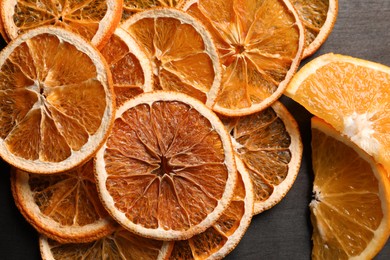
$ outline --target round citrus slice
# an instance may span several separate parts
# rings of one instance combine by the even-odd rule
[[[172,7],[179,8],[184,5],[184,3],[188,0],[124,0],[123,4],[123,8],[122,21],[124,21],[134,14],[148,9],[159,7]]]
[[[133,232],[149,238],[165,240],[186,239],[207,229],[218,219],[228,205],[232,197],[237,174],[230,137],[218,117],[201,102],[187,95],[174,92],[157,91],[139,95],[122,105],[117,111],[113,129],[107,141],[96,155],[96,175],[98,187],[103,203],[114,218],[123,226]]]
[[[232,202],[215,224],[200,234],[194,236],[187,240],[170,242],[173,244],[173,249],[167,258],[172,260],[177,259],[221,259],[231,252],[237,245],[248,228],[252,218],[253,210],[253,193],[251,180],[247,172],[240,172],[235,189]],[[236,160],[237,164],[243,163]]]
[[[156,90],[178,91],[187,94],[200,100],[208,106],[212,106],[219,91],[221,78],[221,67],[216,49],[210,35],[200,22],[184,12],[171,8],[157,8],[138,13],[132,16],[122,24],[122,28],[126,29],[145,50],[147,55],[153,64],[154,86]]]
[[[79,242],[79,243],[92,241],[100,238],[113,232],[115,227],[114,222],[104,208],[99,199],[94,178],[94,170],[93,161],[91,160],[84,165],[75,169],[60,174],[46,175],[29,173],[21,170],[15,169],[11,177],[11,186],[16,205],[25,218],[41,233],[51,238],[64,243]]]
[[[183,9],[201,20],[212,35],[217,47],[223,67],[221,92],[218,96],[213,109],[219,113],[228,116],[240,116],[250,114],[263,109],[267,107],[280,97],[299,65],[304,47],[304,31],[303,26],[295,10],[290,1],[278,0],[259,0],[249,1],[217,0],[213,1],[199,0],[188,1]]]
[[[291,188],[298,174],[300,168],[303,150],[299,129],[298,125],[293,117],[288,111],[280,102],[276,101],[272,106],[262,111],[251,115],[233,118],[223,118],[223,122],[230,133],[232,138],[236,156],[243,162],[237,165],[239,172],[248,172],[253,184],[254,198],[254,214],[258,214],[272,207],[282,200]]]
[[[1,15],[5,30],[10,39],[14,39],[20,34],[30,29],[46,25],[54,25],[69,29],[80,34],[90,41],[99,48],[106,42],[119,24],[122,12],[123,0],[97,0],[93,1],[83,0],[53,1],[54,0],[42,1],[20,0],[1,0]]]
[[[390,105],[390,67],[372,62],[343,55],[327,54],[319,57],[306,64],[294,77],[287,89],[287,95],[302,105],[313,114],[323,119],[343,134],[347,136],[355,143],[373,157],[390,171],[390,140],[389,136],[390,128],[390,119],[389,115]]]
[[[325,42],[332,30],[336,21],[338,10],[338,0],[292,0],[292,2],[297,11],[305,29],[305,47],[303,55],[303,59],[311,55],[318,50],[321,45]]]
[[[111,234],[98,240],[88,243],[61,244],[42,235],[39,240],[41,256],[43,260],[83,259],[89,260],[108,259],[134,259],[157,260],[165,259],[171,248],[168,242],[159,241],[141,237],[123,229],[120,229]]]
[[[150,61],[144,52],[132,37],[124,30],[118,27],[106,45],[105,45],[101,51],[107,62],[110,68],[112,76],[115,96],[116,96],[116,105],[119,106],[129,99],[141,93],[151,91],[153,88],[153,81],[152,66]]]
[[[103,142],[111,127],[114,116],[114,98],[112,92],[112,81],[110,72],[104,59],[96,49],[80,36],[67,30],[56,27],[42,27],[29,31],[9,44],[0,54],[0,156],[9,163],[19,168],[30,172],[41,173],[51,173],[65,171],[83,163],[93,156]]]
[[[386,171],[361,149],[319,118],[313,118],[312,123],[312,159],[315,178],[313,188],[314,198],[310,205],[313,228],[313,242],[312,259],[373,259],[385,244],[390,234],[390,184],[388,180]]]

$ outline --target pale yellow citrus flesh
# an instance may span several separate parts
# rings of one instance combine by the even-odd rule
[[[113,129],[105,145],[97,154],[97,178],[102,199],[106,207],[116,220],[131,231],[149,237],[166,240],[187,238],[206,229],[216,221],[231,198],[236,175],[232,149],[229,136],[218,118],[202,103],[188,96],[179,93],[158,91],[139,95],[118,109]]]
[[[19,168],[32,172],[48,173],[64,171],[85,162],[97,150],[107,134],[112,123],[113,115],[113,101],[111,76],[104,60],[96,49],[77,34],[55,27],[43,27],[31,31],[13,42],[4,49],[0,57],[0,125],[0,154],[5,160]]]
[[[223,122],[233,138],[233,143],[235,148],[236,156],[242,160],[243,164],[243,168],[238,171],[247,171],[253,183],[254,199],[254,214],[258,214],[265,210],[270,208],[275,205],[285,196],[292,186],[296,178],[300,168],[303,148],[299,131],[298,126],[295,120],[285,107],[281,103],[277,102],[270,107],[262,111],[247,116],[228,118],[223,118]]]
[[[16,204],[24,216],[38,231],[55,240],[70,243],[82,243],[95,240],[111,233],[115,227],[114,223],[105,210],[99,199],[94,178],[94,171],[93,160],[80,167],[60,174],[46,175],[34,174],[15,169],[11,179],[11,185]]]
[[[53,25],[62,27],[78,33],[90,41],[97,46],[102,46],[114,31],[120,20],[123,4],[122,0],[100,0],[90,1],[86,0],[78,1],[74,0],[62,1],[49,1],[15,0],[2,0],[2,15],[4,26],[9,38],[13,39],[27,30],[41,26]]]
[[[210,35],[205,29],[200,22],[184,12],[170,8],[158,8],[136,14],[124,22],[121,27],[128,31],[144,49],[153,66],[154,84],[154,89],[158,90],[175,91],[187,94],[200,100],[210,106],[214,104],[216,96],[220,88],[221,70],[217,52]]]
[[[323,119],[339,131],[347,136],[355,143],[388,169],[390,169],[390,135],[390,119],[388,111],[390,110],[390,67],[372,62],[337,54],[325,54],[308,63],[296,74],[286,90],[286,94],[302,105],[313,114]]]
[[[337,17],[338,7],[338,0],[293,0],[292,2],[298,13],[305,28],[305,48],[303,56],[306,57],[314,53],[323,43],[327,38],[331,32],[335,23]]]
[[[381,249],[388,239],[390,232],[389,206],[390,198],[390,187],[385,170],[368,155],[346,138],[342,136],[328,124],[315,117],[312,121],[312,155],[313,169],[315,177],[313,186],[314,198],[310,205],[312,213],[311,217],[313,225],[313,248],[312,255],[313,259],[372,259]]]
[[[221,259],[234,249],[241,239],[249,225],[251,221],[253,210],[253,192],[250,178],[246,171],[239,174],[235,189],[234,196],[229,206],[215,224],[200,234],[194,236],[187,240],[170,242],[174,244],[172,251],[167,259]]]
[[[148,92],[153,89],[152,66],[146,55],[136,42],[127,32],[120,28],[117,29],[110,39],[101,51],[109,66],[112,74],[114,90],[116,97],[116,104],[118,107],[131,98],[144,92]]]
[[[54,259],[58,260],[63,259],[83,259],[87,260],[106,259],[138,259],[153,260],[164,259],[168,251],[162,251],[165,242],[149,239],[141,237],[122,229],[119,229],[110,235],[89,243],[66,244],[62,244],[42,236],[40,238],[40,248],[42,259]],[[169,245],[165,248],[169,249]]]
[[[201,0],[197,1],[191,1],[183,8],[202,21],[213,36],[223,65],[222,90],[213,109],[222,114],[229,116],[237,116],[249,114],[264,109],[280,97],[292,75],[298,67],[303,50],[304,39],[303,28],[298,16],[290,2],[269,0],[261,1],[242,1],[224,0],[210,1]]]

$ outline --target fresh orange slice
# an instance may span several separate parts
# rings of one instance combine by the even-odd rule
[[[114,91],[116,95],[116,105],[119,106],[129,99],[143,92],[148,92],[153,90],[153,82],[152,65],[145,53],[132,37],[124,30],[118,27],[111,37],[109,41],[101,51],[109,65],[112,75],[114,87]]]
[[[347,136],[355,143],[373,157],[388,170],[390,170],[390,139],[389,135],[390,129],[390,119],[389,115],[390,107],[390,67],[376,63],[343,55],[327,54],[315,59],[308,63],[296,74],[286,90],[286,94],[302,105],[313,114],[323,119],[343,134]]]
[[[99,199],[94,178],[94,170],[93,161],[91,160],[84,165],[78,168],[60,174],[46,175],[29,173],[21,170],[15,169],[11,176],[11,186],[16,205],[25,218],[32,224],[37,231],[51,238],[64,243],[80,243],[89,242],[105,236],[113,232],[115,227],[114,222],[104,208]]]
[[[202,233],[194,236],[187,240],[170,242],[173,244],[173,249],[167,258],[171,260],[178,259],[221,259],[231,252],[237,245],[245,233],[251,222],[253,211],[253,193],[251,180],[247,172],[240,172],[235,189],[232,202],[215,224]],[[237,164],[242,163],[236,160]]]
[[[290,1],[278,0],[261,0],[248,1],[216,0],[212,1],[202,0],[191,0],[184,6],[184,10],[198,18],[203,22],[212,35],[216,43],[223,67],[222,90],[213,109],[219,113],[228,116],[238,116],[247,115],[265,109],[281,96],[285,88],[299,65],[304,47],[304,30],[301,22],[295,10]]]
[[[0,156],[6,161],[19,168],[30,172],[43,173],[51,173],[64,171],[86,162],[99,148],[110,130],[114,116],[114,101],[111,75],[107,65],[100,53],[82,37],[67,30],[56,27],[42,27],[29,31],[9,44],[0,54]]]
[[[124,0],[123,5],[123,9],[122,20],[124,21],[134,14],[148,9],[159,7],[174,7],[179,8],[184,5],[184,3],[188,0]]]
[[[382,166],[376,163],[373,159],[353,143],[323,121],[317,118],[312,119],[312,159],[315,178],[313,190],[314,198],[310,205],[313,228],[313,244],[312,259],[371,259],[379,252],[386,242],[390,233],[390,183]]]
[[[61,244],[42,235],[39,240],[41,256],[43,260],[83,259],[89,260],[108,259],[132,259],[136,260],[140,259],[151,260],[161,260],[165,259],[171,249],[171,247],[168,242],[159,241],[141,237],[123,229],[119,229],[111,234],[98,240],[88,243]]]
[[[305,47],[303,55],[303,58],[307,57],[311,55],[318,50],[321,45],[323,44],[330,34],[333,28],[336,21],[338,10],[338,0],[291,0],[298,13],[305,28]]]
[[[54,0],[42,1],[20,0],[1,0],[1,16],[4,27],[7,34],[10,39],[14,39],[20,34],[30,29],[46,25],[54,25],[69,29],[80,34],[92,42],[92,44],[100,48],[104,45],[119,24],[122,12],[123,0],[93,0],[95,1],[81,0],[53,1]]]
[[[122,226],[135,233],[147,237],[164,240],[186,239],[205,230],[217,221],[232,199],[237,174],[234,159],[233,149],[229,135],[216,115],[201,102],[187,95],[175,92],[157,91],[139,95],[118,108],[113,129],[107,141],[96,155],[96,175],[98,187],[103,203],[111,214]]]
[[[272,106],[262,111],[251,115],[233,118],[224,118],[223,121],[232,138],[236,156],[243,162],[237,165],[239,172],[248,172],[253,184],[254,198],[254,214],[258,214],[274,206],[283,199],[294,183],[299,172],[303,151],[303,147],[298,126],[294,118],[280,102],[276,101]]]
[[[153,64],[154,83],[154,88],[158,90],[177,91],[187,94],[200,100],[208,106],[212,106],[218,93],[220,88],[221,72],[221,68],[217,52],[210,35],[200,22],[184,12],[171,8],[156,8],[135,14],[122,24],[122,28],[126,29],[146,51],[147,55]]]

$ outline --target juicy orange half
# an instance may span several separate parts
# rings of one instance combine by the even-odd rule
[[[223,68],[222,77],[222,88],[212,109],[219,113],[228,116],[238,116],[247,115],[265,109],[281,96],[291,78],[299,65],[304,47],[304,29],[296,12],[290,1],[276,0],[255,0],[251,1],[221,0],[208,1],[204,0],[192,0],[185,4],[184,10],[193,15],[203,22],[212,35],[218,50]]]
[[[388,239],[390,234],[390,183],[382,166],[378,164],[365,152],[322,120],[317,118],[312,118],[312,154],[313,168],[315,177],[313,186],[314,198],[310,205],[313,228],[313,244],[312,259],[372,259],[382,248]]]
[[[230,138],[223,125],[215,114],[199,101],[183,94],[173,92],[158,91],[142,94],[127,102],[118,108],[113,129],[107,141],[96,155],[96,175],[98,187],[103,203],[114,218],[128,230],[146,237],[164,240],[186,239],[205,230],[216,222],[231,201],[237,175]]]
[[[83,163],[93,156],[103,142],[111,127],[114,115],[114,101],[111,74],[103,57],[91,44],[78,35],[67,30],[56,27],[40,27],[22,35],[8,45],[0,54],[0,155],[4,160],[17,167],[30,172],[43,173],[51,173],[65,171]]]

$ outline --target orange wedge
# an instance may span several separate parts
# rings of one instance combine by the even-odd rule
[[[313,117],[312,124],[312,154],[313,168],[315,177],[313,190],[314,198],[310,205],[313,228],[313,244],[312,259],[371,259],[379,252],[386,242],[390,234],[390,184],[386,175],[386,171],[361,149],[322,120]]]
[[[188,240],[171,242],[173,245],[173,249],[167,258],[171,260],[180,259],[221,259],[231,252],[237,245],[243,236],[250,224],[253,212],[253,194],[251,180],[247,172],[240,172],[235,189],[233,199],[229,206],[215,224],[202,233],[194,236]],[[242,163],[236,160],[237,164]]]
[[[247,115],[265,109],[281,96],[291,78],[299,66],[304,47],[304,30],[301,22],[295,10],[290,1],[261,0],[247,1],[219,0],[210,1],[204,0],[192,0],[185,4],[184,9],[202,21],[213,36],[223,65],[222,89],[213,108],[218,113],[228,116],[238,116]]]
[[[43,236],[41,236],[39,240],[41,255],[43,260],[83,259],[97,260],[98,259],[132,259],[136,260],[140,259],[151,260],[164,260],[171,249],[171,247],[165,242],[149,239],[138,236],[123,229],[119,229],[111,234],[98,240],[88,243],[84,243],[62,244]]]
[[[278,203],[283,199],[294,183],[299,172],[302,157],[303,147],[298,126],[294,118],[280,102],[276,101],[272,106],[260,112],[246,116],[231,118],[222,118],[225,125],[232,138],[236,156],[241,162],[241,164],[236,164],[240,173],[248,172],[253,184],[254,200],[254,214],[258,214],[272,207]]]
[[[154,89],[161,90],[182,92],[198,99],[205,103],[209,107],[213,105],[220,88],[221,76],[221,67],[216,49],[210,35],[200,22],[182,11],[171,8],[156,8],[133,15],[120,26],[128,31],[145,50],[147,55],[153,64],[154,84]]]
[[[338,10],[338,0],[291,0],[298,13],[305,28],[305,49],[303,55],[303,59],[311,55],[316,52],[329,36],[333,28],[336,21]]]
[[[286,90],[286,94],[302,105],[313,114],[323,119],[343,134],[347,136],[356,144],[372,156],[388,170],[390,170],[390,139],[389,135],[390,129],[390,119],[389,115],[390,105],[390,67],[376,63],[343,55],[327,54],[315,59],[308,63],[296,74]]]
[[[0,54],[0,155],[3,159],[16,167],[30,172],[41,173],[49,173],[60,172],[71,169],[87,161],[99,148],[108,134],[114,118],[114,101],[111,75],[107,65],[100,53],[89,43],[80,36],[67,30],[56,27],[41,27],[29,31],[11,42]]]
[[[234,156],[230,138],[223,125],[215,114],[199,101],[187,95],[175,92],[158,91],[139,95],[118,108],[113,129],[107,141],[96,155],[96,175],[99,192],[104,205],[113,217],[123,226],[134,233],[155,239],[166,240],[186,239],[205,230],[217,221],[231,201],[237,174],[234,160]]]
[[[92,160],[80,167],[60,174],[48,175],[34,174],[15,169],[11,177],[11,187],[15,202],[23,216],[36,228],[38,232],[58,241],[65,243],[80,243],[89,242],[103,237],[113,232],[115,228],[114,222],[104,208],[99,199],[94,178],[94,168]]]
[[[129,99],[141,93],[151,91],[153,88],[153,84],[152,65],[145,53],[133,38],[124,30],[118,27],[106,45],[101,51],[108,64],[112,74],[114,90],[116,97],[116,105],[119,106]]]
[[[11,40],[16,38],[20,34],[33,28],[50,25],[54,25],[65,28],[78,33],[90,41],[99,48],[103,47],[120,22],[122,12],[123,0],[97,0],[93,1],[83,0],[54,1],[50,0],[46,1],[14,0],[1,0],[1,17],[6,33]]]

